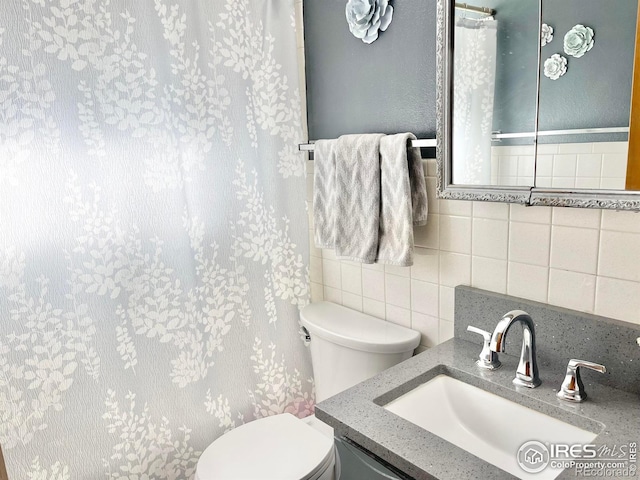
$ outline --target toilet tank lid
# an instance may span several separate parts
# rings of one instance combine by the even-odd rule
[[[418,346],[420,339],[420,333],[411,329],[386,321],[371,316],[327,301],[309,304],[301,310],[301,322],[309,331],[313,340],[314,335],[343,346],[362,351],[376,353],[397,353],[410,352]]]

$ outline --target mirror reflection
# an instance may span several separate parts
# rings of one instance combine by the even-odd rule
[[[452,145],[453,167],[453,184],[534,186],[534,137],[531,133],[535,131],[537,93],[538,39],[537,19],[539,14],[537,1],[487,0],[480,6],[457,3],[455,9],[453,87],[453,138]],[[510,136],[521,132],[530,132],[529,136]]]
[[[628,149],[628,138],[636,30],[637,0],[620,0],[612,4],[596,0],[542,0],[542,22],[548,32],[553,31],[550,42],[541,41],[541,54],[537,164],[536,187],[575,188],[625,190]],[[571,131],[569,135],[545,135],[545,132],[564,131]]]
[[[520,186],[566,189],[640,189],[640,144],[634,162],[627,162],[629,151],[634,151],[634,137],[640,142],[640,134],[629,133],[632,98],[637,22],[637,0],[619,0],[613,5],[597,0],[543,0],[539,2],[512,0],[485,0],[479,5],[456,4],[453,37],[452,150],[452,183],[459,185]],[[634,168],[638,179],[635,186],[631,180]]]

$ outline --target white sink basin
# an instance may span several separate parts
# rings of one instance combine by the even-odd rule
[[[387,404],[384,408],[495,466],[523,479],[547,480],[555,478],[562,470],[549,467],[539,473],[526,473],[517,462],[517,452],[524,443],[533,440],[541,442],[574,444],[590,443],[598,434],[576,427],[445,375],[440,375]]]

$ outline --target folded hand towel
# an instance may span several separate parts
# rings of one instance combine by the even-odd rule
[[[409,141],[416,138],[413,134],[405,133],[383,137],[380,141],[381,197],[381,210],[379,224],[379,242],[377,262],[401,266],[409,266],[413,264],[413,248],[414,244],[413,225],[424,225],[427,220],[427,205],[426,186],[419,148],[410,147]]]
[[[314,241],[317,248],[335,248],[335,204],[336,182],[336,152],[338,144],[338,140],[317,140],[314,145],[314,180],[313,203],[314,235]]]
[[[368,134],[364,135],[346,135],[339,137],[338,142],[336,166],[335,239],[336,256],[365,263],[374,263],[377,255],[380,202],[380,140],[383,134]]]

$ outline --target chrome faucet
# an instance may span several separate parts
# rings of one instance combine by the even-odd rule
[[[479,368],[491,370],[495,370],[501,366],[498,353],[491,351],[489,347],[492,334],[488,332],[473,326],[468,326],[466,331],[468,331],[482,335],[483,339],[483,347],[476,364]]]
[[[587,397],[587,395],[582,382],[579,368],[582,367],[591,369],[602,373],[606,373],[606,367],[603,365],[587,361],[576,359],[571,359],[568,363],[565,378],[557,395],[558,398],[568,401],[578,403],[584,401]]]
[[[519,310],[513,310],[504,315],[502,319],[498,322],[492,335],[489,347],[491,351],[498,353],[505,351],[505,342],[507,333],[512,325],[518,322],[522,323],[523,329],[523,338],[521,356],[516,372],[516,376],[513,381],[513,384],[530,388],[535,388],[541,384],[538,373],[536,354],[535,330],[533,321],[530,315],[523,311]]]

